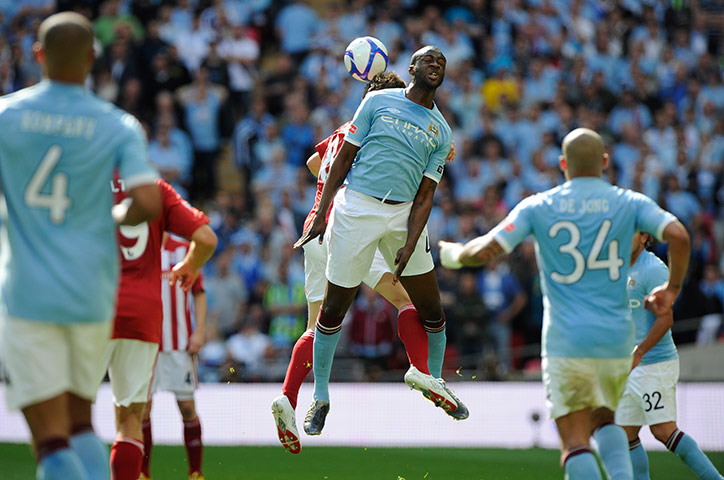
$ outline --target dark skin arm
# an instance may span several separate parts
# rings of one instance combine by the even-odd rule
[[[636,367],[640,362],[642,357],[655,346],[672,326],[673,324],[673,313],[670,309],[667,313],[656,317],[654,324],[651,327],[646,336],[635,348],[633,354],[633,360],[632,369]]]
[[[427,177],[423,177],[415,197],[413,201],[407,224],[408,233],[406,243],[402,248],[398,250],[395,261],[396,268],[393,279],[393,285],[397,282],[402,274],[415,248],[421,234],[428,220],[433,204],[434,193],[438,183]]]
[[[353,163],[359,148],[345,141],[342,146],[330,169],[329,174],[323,188],[319,206],[317,212],[311,225],[294,245],[294,249],[297,249],[315,238],[319,237],[319,243],[322,244],[322,239],[327,227],[326,215],[338,190],[342,185]]]
[[[464,266],[477,267],[484,266],[505,252],[501,245],[489,234],[483,236],[475,238],[464,245],[456,243],[441,241],[438,244],[441,250],[441,260],[444,267],[449,268],[460,268]]]
[[[654,289],[646,299],[645,303],[645,307],[653,312],[657,317],[670,311],[672,306],[681,290],[688,266],[690,254],[690,239],[688,233],[683,225],[678,220],[670,223],[665,227],[663,234],[664,241],[668,243],[669,269],[669,279],[665,284]]]

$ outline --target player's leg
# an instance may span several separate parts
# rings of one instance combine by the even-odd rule
[[[109,364],[108,371],[114,399],[116,417],[117,437],[111,449],[111,464],[112,480],[137,480],[140,475],[144,451],[143,442],[142,424],[145,405],[148,399],[158,350],[158,344],[128,339],[112,340],[109,349]]]
[[[700,479],[707,480],[721,480],[722,476],[706,455],[700,448],[694,439],[679,429],[675,422],[667,422],[650,426],[650,430],[654,437],[665,445],[667,449],[676,454]]]
[[[633,469],[629,449],[628,440],[624,429],[614,423],[614,412],[618,407],[625,390],[631,366],[631,357],[603,359],[591,359],[596,369],[597,388],[594,409],[592,413],[592,432],[596,448],[605,469],[610,477],[615,480],[633,480]]]
[[[83,480],[89,479],[81,461],[77,454],[70,446],[69,442],[70,426],[68,393],[64,393],[50,399],[21,408],[31,432],[38,465],[36,479],[41,480],[61,480],[69,478],[77,478]]]
[[[401,283],[393,283],[393,276],[383,256],[378,250],[375,255],[370,271],[364,280],[366,284],[372,287],[386,299],[395,306],[398,311],[398,334],[405,347],[410,364],[424,374],[431,374],[428,365],[428,337],[422,325],[422,320],[411,300]]]
[[[66,327],[59,325],[10,317],[0,316],[0,345],[6,377],[5,391],[8,410],[22,410],[31,432],[38,465],[37,478],[43,480],[71,478],[88,479],[79,458],[69,445],[71,424],[68,403],[68,391],[72,386],[71,369],[71,356]]]
[[[95,433],[91,421],[91,414],[92,404],[95,400],[98,388],[102,380],[106,370],[104,361],[110,337],[111,321],[94,324],[81,324],[70,327],[72,347],[71,351],[73,368],[72,373],[72,392],[69,396],[69,407],[71,422],[71,435],[70,444],[82,462],[91,480],[106,480],[110,477],[108,448]]]
[[[201,432],[201,424],[195,406],[193,394],[177,392],[177,402],[184,426],[184,440],[189,466],[189,479],[198,479],[203,478],[202,473],[202,464],[203,446]]]
[[[141,474],[138,480],[148,480],[151,478],[150,471],[151,454],[153,446],[152,428],[151,419],[151,414],[153,403],[152,397],[155,392],[155,388],[154,387],[158,376],[157,373],[154,377],[154,386],[152,386],[152,392],[147,402],[145,407],[141,426],[143,439],[144,451],[141,468]]]
[[[596,450],[609,477],[614,480],[633,480],[633,470],[631,458],[629,451],[629,443],[626,433],[623,428],[614,423],[614,412],[608,408],[600,407],[592,411],[591,418],[591,424]]]
[[[634,480],[650,480],[649,471],[649,466],[648,457],[639,437],[640,426],[623,426],[623,428],[626,433],[629,444],[629,452],[633,469]]]
[[[561,465],[565,471],[565,480],[600,480],[601,476],[595,457],[589,445],[589,440],[591,429],[591,408],[585,408],[561,416],[555,419],[561,442]]]

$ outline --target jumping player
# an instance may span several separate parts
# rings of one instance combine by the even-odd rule
[[[161,256],[161,286],[163,306],[163,322],[161,343],[152,381],[151,395],[157,391],[169,391],[174,393],[184,426],[184,437],[189,467],[189,479],[203,480],[201,469],[203,445],[201,439],[201,425],[195,408],[194,393],[198,386],[196,355],[203,345],[207,312],[207,302],[203,284],[203,277],[200,273],[190,290],[194,300],[189,300],[189,291],[184,291],[179,285],[171,286],[169,280],[173,267],[185,258],[190,245],[187,241],[164,234]],[[153,402],[149,396],[144,415],[142,426],[144,444],[144,453],[140,480],[150,480],[150,461],[152,446],[152,434],[150,416]]]
[[[367,94],[357,110],[323,188],[318,209],[311,224],[294,246],[298,248],[327,232],[324,238],[329,254],[326,267],[327,287],[316,325],[314,344],[315,393],[313,403],[305,419],[305,431],[310,434],[320,434],[329,408],[328,382],[333,358],[344,317],[365,275],[369,272],[378,248],[391,268],[396,265],[393,282],[401,281],[421,317],[427,336],[414,336],[417,345],[412,347],[403,339],[409,352],[419,352],[428,341],[430,356],[443,356],[445,347],[445,323],[426,228],[436,186],[443,173],[445,160],[451,147],[451,129],[434,103],[434,95],[444,78],[446,59],[438,47],[426,46],[413,54],[409,70],[413,80],[406,89],[388,89]],[[405,381],[456,419],[468,418],[467,410],[441,380],[419,370],[419,365],[413,364],[405,375]],[[326,214],[335,199],[328,232]],[[346,188],[339,190],[346,178]]]
[[[37,479],[108,479],[108,450],[92,431],[91,406],[105,371],[103,360],[109,337],[118,280],[118,265],[115,226],[111,213],[112,199],[108,186],[115,168],[127,179],[130,205],[116,220],[129,226],[155,217],[160,208],[160,197],[154,181],[157,173],[148,165],[145,138],[138,122],[130,115],[89,93],[83,84],[94,62],[93,30],[86,18],[74,13],[52,15],[41,23],[33,50],[37,60],[43,67],[43,82],[0,99],[0,182],[4,198],[0,209],[3,226],[0,251],[0,351],[7,376],[6,393],[9,409],[21,409],[29,426],[38,463]]]
[[[700,478],[706,480],[721,480],[722,476],[698,446],[695,440],[680,430],[676,423],[676,385],[679,375],[679,364],[678,353],[670,331],[673,321],[672,311],[658,317],[644,309],[645,299],[656,287],[666,282],[669,274],[666,265],[645,248],[654,240],[648,233],[641,233],[634,236],[627,284],[630,306],[636,330],[633,369],[629,376],[625,391],[615,415],[616,423],[622,425],[627,434],[635,480],[649,480],[648,458],[638,436],[642,425],[648,425],[655,438],[680,457],[683,462]]]
[[[296,342],[285,378],[281,395],[272,402],[272,411],[281,443],[291,453],[299,453],[301,449],[295,416],[298,394],[301,385],[313,366],[313,345],[315,324],[322,302],[326,285],[325,269],[328,252],[326,244],[311,242],[304,245],[305,269],[305,289],[308,302],[308,329]],[[377,250],[369,272],[363,280],[396,307],[399,311],[398,328],[402,341],[408,345],[411,334],[425,339],[409,345],[408,356],[412,365],[419,365],[420,372],[431,373],[436,379],[441,376],[443,357],[428,360],[427,337],[415,308],[401,284],[392,282],[392,273],[381,254]],[[303,225],[306,230],[316,214],[324,185],[332,163],[343,142],[351,122],[347,122],[341,126],[330,136],[315,146],[316,151],[307,161],[308,168],[318,178],[315,204]],[[389,88],[404,88],[407,84],[393,72],[384,72],[374,77],[367,85],[363,97],[369,92]],[[455,152],[452,148],[447,160],[452,161]],[[424,347],[413,350],[417,344]]]
[[[159,180],[158,184],[162,197],[162,212],[157,218],[131,228],[121,227],[119,234],[122,257],[122,273],[112,339],[108,352],[108,371],[116,407],[117,436],[111,451],[112,480],[137,480],[140,475],[143,453],[142,419],[150,388],[153,370],[162,336],[163,309],[159,279],[161,275],[161,247],[164,230],[191,240],[187,254],[171,271],[169,281],[172,286],[178,281],[185,292],[191,288],[198,275],[198,271],[213,253],[217,242],[216,236],[208,225],[209,220],[203,213],[188,205],[166,182]],[[123,180],[117,180],[113,187],[121,206],[125,202]],[[196,432],[200,438],[200,428]]]
[[[610,478],[625,480],[633,477],[626,436],[622,428],[612,424],[631,367],[634,335],[626,291],[627,277],[633,235],[638,231],[651,232],[656,238],[669,243],[670,274],[650,294],[647,301],[658,316],[668,314],[681,288],[689,258],[689,236],[682,224],[644,195],[610,185],[600,178],[609,161],[599,134],[587,129],[575,129],[564,138],[560,164],[567,181],[561,185],[521,201],[502,222],[487,234],[464,244],[440,242],[442,264],[449,268],[484,265],[504,251],[510,253],[529,233],[536,241],[544,300],[544,316],[542,346],[543,376],[551,417],[556,420],[563,449],[561,461],[567,479],[597,480],[601,478],[596,460],[589,447],[589,439],[593,433],[601,460]]]

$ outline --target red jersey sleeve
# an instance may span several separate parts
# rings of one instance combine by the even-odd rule
[[[199,292],[204,292],[205,290],[203,282],[203,275],[200,271],[199,274],[194,283],[192,286],[191,290],[192,294],[198,293]]]
[[[209,219],[204,213],[188,204],[169,184],[162,180],[157,181],[163,200],[163,230],[170,232],[185,238],[190,238],[197,229],[203,225],[209,223]]]
[[[330,141],[333,135],[332,135],[315,145],[315,149],[318,154],[319,154],[320,158],[324,158],[326,152]]]

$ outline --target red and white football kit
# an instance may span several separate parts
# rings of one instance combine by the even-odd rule
[[[151,379],[162,332],[163,310],[159,279],[161,275],[161,250],[164,230],[188,238],[200,227],[210,222],[204,213],[188,205],[169,184],[162,180],[157,181],[162,199],[162,210],[160,215],[152,221],[133,226],[120,226],[119,239],[122,261],[122,269],[116,315],[108,358],[108,370],[116,405],[128,407],[131,403],[145,403],[148,397]],[[126,197],[121,180],[114,184],[117,204]]]
[[[328,253],[326,241],[321,245],[316,241],[304,244],[305,272],[305,289],[308,302],[316,302],[323,300],[327,281],[325,273]],[[352,122],[346,122],[324,140],[317,144],[315,148],[321,159],[314,205],[310,211],[304,223],[304,231],[308,228],[316,215],[322,195],[322,191],[332,164],[344,142],[345,136]],[[374,288],[385,273],[391,271],[378,249],[376,253],[368,275],[363,279],[364,283]],[[332,209],[332,203],[326,217],[328,222]]]
[[[198,383],[197,371],[195,358],[187,352],[189,340],[194,328],[194,307],[191,295],[204,291],[202,273],[198,276],[189,292],[184,292],[180,285],[170,286],[168,281],[173,267],[184,259],[188,251],[189,242],[169,237],[163,246],[161,252],[161,287],[163,306],[163,324],[159,355],[156,364],[151,392],[170,391],[175,393],[178,400],[191,400]]]

